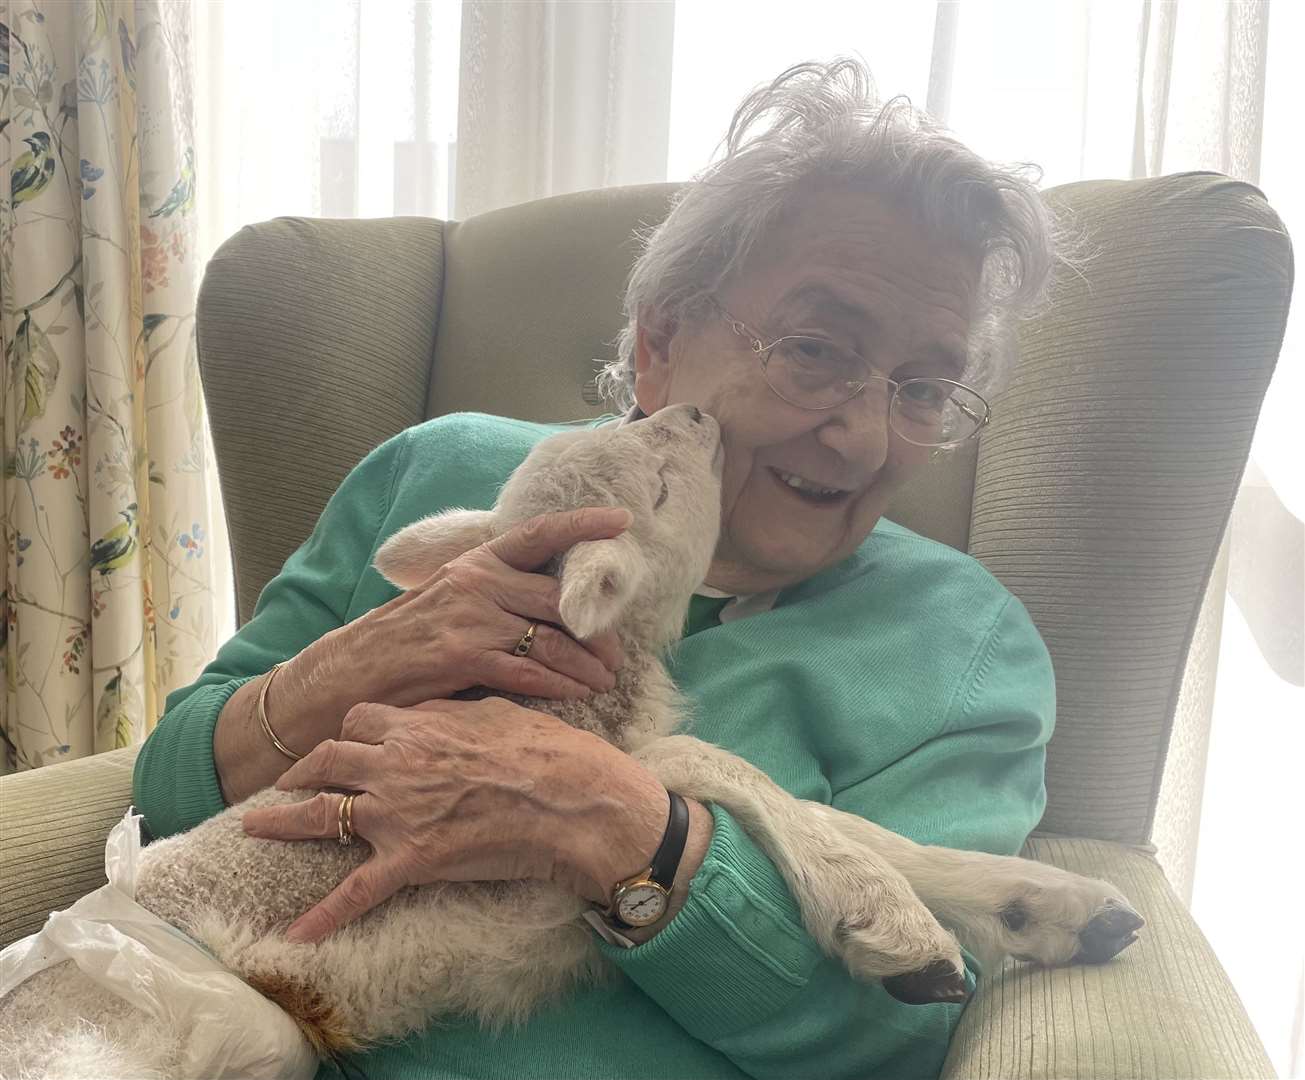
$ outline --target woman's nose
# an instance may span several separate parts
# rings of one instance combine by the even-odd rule
[[[872,383],[855,397],[829,412],[827,421],[820,428],[819,435],[820,441],[849,461],[855,461],[859,467],[877,470],[886,461],[891,435],[889,421],[889,395]]]

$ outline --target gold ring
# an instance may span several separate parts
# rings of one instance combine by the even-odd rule
[[[338,817],[338,839],[341,846],[348,846],[352,844],[354,837],[352,825],[352,809],[356,794],[348,794],[343,797],[339,806]]]
[[[538,623],[531,623],[527,630],[522,636],[516,645],[513,651],[514,656],[523,657],[528,656],[536,636]]]

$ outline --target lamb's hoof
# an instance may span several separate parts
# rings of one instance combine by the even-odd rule
[[[1098,912],[1078,935],[1080,948],[1072,960],[1076,962],[1097,964],[1106,962],[1138,939],[1136,931],[1145,925],[1145,920],[1138,913],[1119,901],[1111,900]]]
[[[959,1003],[966,1001],[969,997],[964,972],[958,972],[949,961],[937,960],[921,970],[882,978],[883,987],[892,997],[906,1004]]]

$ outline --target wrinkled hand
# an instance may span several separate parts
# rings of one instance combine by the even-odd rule
[[[646,868],[665,830],[669,799],[663,786],[635,760],[599,738],[499,697],[478,701],[430,701],[409,709],[364,703],[348,711],[339,740],[324,741],[280,777],[278,789],[323,788],[360,792],[352,808],[353,832],[371,845],[374,853],[317,906],[298,919],[287,932],[291,941],[315,942],[384,901],[402,887],[444,881],[548,879],[594,902],[605,901],[613,883]],[[243,816],[244,831],[256,837],[287,840],[336,838],[341,794],[324,792],[299,803],[251,810]]]
[[[448,562],[426,582],[317,640],[288,662],[268,696],[271,719],[302,714],[342,716],[357,701],[381,702],[400,707],[449,696],[474,686],[552,699],[573,699],[612,689],[623,653],[614,630],[580,643],[558,625],[560,586],[553,577],[533,572],[580,542],[617,536],[629,525],[629,512],[619,508],[588,508],[539,516]],[[528,657],[516,657],[512,651],[532,622],[540,624]]]

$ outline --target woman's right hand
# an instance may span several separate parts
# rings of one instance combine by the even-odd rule
[[[595,508],[541,515],[448,562],[426,582],[319,639],[284,665],[285,685],[298,687],[320,707],[339,709],[340,718],[355,702],[370,701],[401,707],[454,694],[474,686],[553,699],[577,698],[615,686],[613,672],[622,660],[621,644],[614,630],[582,643],[560,629],[558,581],[535,571],[579,542],[615,537],[629,525],[630,513],[622,508]],[[528,656],[519,658],[512,652],[532,622],[540,624]],[[272,699],[283,684],[280,676],[269,694],[269,715],[280,711]]]
[[[551,699],[577,698],[613,687],[623,651],[614,631],[581,643],[549,623],[560,624],[558,581],[535,571],[579,542],[617,537],[630,524],[630,512],[617,508],[588,508],[534,518],[449,562],[424,583],[318,639],[282,665],[275,675],[247,681],[225,702],[213,736],[214,763],[225,802],[231,806],[277,780],[289,762],[268,739],[259,718],[259,698],[264,694],[268,721],[283,743],[300,756],[325,739],[337,738],[348,709],[363,701],[403,707],[448,697],[474,686]],[[528,657],[513,656],[513,650],[532,621],[540,624]]]

